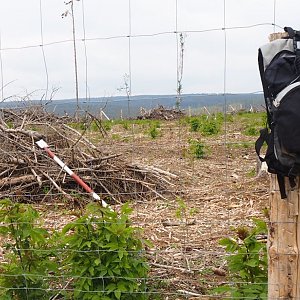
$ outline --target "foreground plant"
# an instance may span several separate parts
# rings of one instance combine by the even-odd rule
[[[149,268],[144,255],[144,241],[140,238],[139,229],[130,225],[129,216],[131,210],[125,204],[119,213],[104,208],[96,203],[88,204],[84,215],[65,226],[61,232],[51,234],[39,224],[39,214],[31,205],[14,203],[9,200],[2,200],[0,204],[0,237],[3,241],[5,252],[3,261],[0,266],[0,300],[43,300],[58,299],[83,300],[148,299],[146,292],[146,281]]]
[[[267,273],[268,275],[267,264],[267,249],[266,244],[256,239],[258,234],[266,234],[267,232],[266,224],[263,220],[254,219],[255,227],[251,229],[244,227],[240,227],[235,230],[236,234],[236,238],[226,238],[221,240],[220,244],[226,247],[226,251],[231,254],[226,258],[228,263],[228,268],[232,284],[219,287],[213,291],[219,293],[223,293],[225,296],[230,295],[231,299],[267,299],[268,280]]]
[[[62,232],[64,236],[63,244],[67,245],[64,263],[65,269],[65,273],[71,277],[74,290],[74,299],[86,300],[143,299],[148,299],[145,290],[146,279],[149,268],[143,255],[144,249],[144,243],[140,238],[138,229],[130,225],[129,218],[130,210],[127,205],[123,206],[119,214],[109,209],[104,209],[96,203],[92,203],[87,206],[85,214],[73,222],[65,226]]]
[[[222,124],[224,121],[224,116],[221,114],[204,115],[206,114],[197,117],[193,117],[188,120],[188,122],[190,125],[190,129],[192,132],[196,132],[200,131],[203,136],[209,136],[218,134],[220,132]]]
[[[53,259],[55,255],[50,246],[51,244],[49,233],[37,223],[39,218],[38,212],[29,205],[24,204],[14,203],[7,199],[0,201],[0,237],[5,240],[3,248],[5,249],[4,260],[0,266],[0,287],[1,285],[0,296],[0,300],[24,300],[49,299],[51,295],[49,288],[49,273],[57,271],[57,265]]]
[[[191,139],[187,142],[189,142],[189,152],[193,158],[199,159],[203,159],[207,157],[208,151],[207,147],[204,143],[197,139]]]

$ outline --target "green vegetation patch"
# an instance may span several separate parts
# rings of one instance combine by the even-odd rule
[[[120,213],[115,212],[108,208],[104,208],[97,203],[92,203],[87,206],[84,214],[65,226],[61,232],[50,232],[41,224],[39,214],[31,205],[14,203],[7,199],[0,201],[0,238],[5,241],[3,245],[5,250],[4,257],[5,263],[0,264],[0,299],[7,300],[21,300],[52,299],[93,300],[119,300],[148,299],[146,292],[146,284],[149,268],[144,253],[146,242],[141,238],[140,229],[132,226],[129,219],[130,209],[127,204],[122,207]],[[62,289],[61,281],[68,281],[68,289]]]
[[[223,114],[219,113],[218,114],[208,115],[200,115],[202,116],[186,118],[185,122],[190,125],[190,130],[193,132],[199,132],[203,135],[206,136],[215,135],[219,133],[220,133],[221,128],[224,121],[224,117]]]
[[[191,139],[187,142],[189,142],[189,154],[194,158],[198,159],[202,159],[207,158],[208,154],[209,151],[207,146],[202,142],[199,140],[195,139]]]
[[[254,225],[253,229],[242,226],[234,229],[235,237],[231,237],[225,238],[220,241],[220,244],[225,247],[226,252],[230,255],[226,257],[227,261],[231,284],[227,284],[219,287],[214,290],[217,294],[222,294],[225,298],[230,297],[230,299],[267,299],[268,281],[267,248],[266,244],[257,239],[258,234],[267,234],[267,227],[265,222],[257,219],[253,219]]]

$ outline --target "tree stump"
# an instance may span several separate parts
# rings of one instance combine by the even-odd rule
[[[299,207],[300,190],[299,189],[299,178],[297,178],[297,184],[295,188],[291,189],[288,180],[286,180],[287,199],[281,199],[276,176],[272,174],[270,182],[270,219],[269,228],[268,251],[268,299],[300,299],[300,264],[299,260],[300,238]]]

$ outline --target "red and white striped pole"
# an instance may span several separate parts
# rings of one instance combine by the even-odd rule
[[[99,195],[96,194],[80,177],[76,174],[61,160],[50,150],[48,144],[42,139],[36,142],[36,143],[41,149],[45,150],[49,157],[53,159],[59,166],[77,182],[80,186],[84,188],[84,190],[90,194],[94,199],[98,201],[101,200],[102,205],[103,207],[107,207],[108,205],[105,201],[100,199]]]

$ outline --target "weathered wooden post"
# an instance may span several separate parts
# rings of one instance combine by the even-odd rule
[[[276,175],[271,175],[270,198],[270,222],[269,229],[268,252],[268,260],[269,264],[268,277],[268,299],[300,299],[300,263],[299,259],[300,239],[299,205],[300,192],[299,187],[299,179],[296,187],[291,190],[288,181],[286,182],[287,198],[282,200],[281,197],[278,185]]]
[[[300,195],[300,191],[299,178],[297,178],[297,185],[291,190],[288,179],[285,182],[287,194],[287,199],[281,199],[281,197],[277,181],[276,175],[271,175],[270,182],[270,219],[268,245],[268,261],[269,265],[268,274],[268,299],[300,299],[300,263],[299,259],[300,239],[299,205]],[[275,33],[270,35],[270,41],[280,38],[287,33]]]

